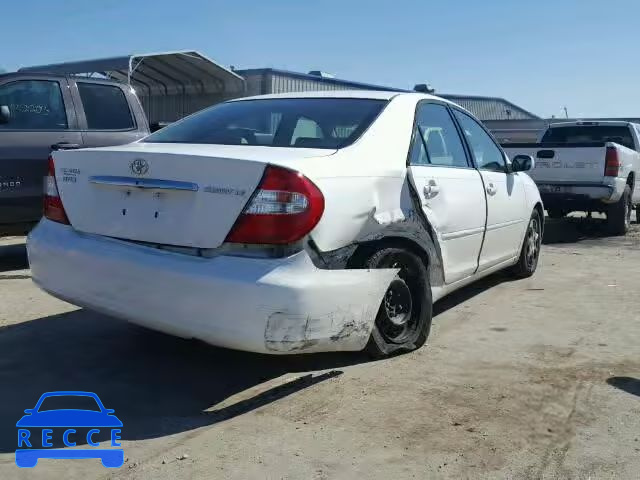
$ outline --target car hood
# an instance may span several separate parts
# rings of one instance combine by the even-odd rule
[[[23,416],[16,424],[17,427],[123,427],[122,423],[116,416],[100,412],[83,410],[52,410]]]

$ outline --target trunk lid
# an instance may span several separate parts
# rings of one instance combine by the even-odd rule
[[[330,155],[334,150],[298,149],[221,145],[162,144],[138,143],[120,147],[55,152],[54,158],[58,188],[68,217],[73,227],[78,231],[118,238],[159,244],[205,248],[215,248],[221,245],[258,185],[267,164],[295,165],[296,161],[305,158]]]

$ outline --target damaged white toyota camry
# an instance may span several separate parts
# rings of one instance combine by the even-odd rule
[[[479,278],[506,267],[519,277],[531,276],[537,267],[543,228],[543,208],[537,188],[524,171],[532,168],[533,160],[523,155],[510,161],[481,124],[462,108],[439,98],[417,93],[345,91],[251,97],[215,105],[128,146],[55,152],[49,164],[44,218],[28,237],[28,253],[34,281],[57,298],[157,330],[234,349],[276,354],[365,349],[377,357],[421,347],[429,336],[433,301]]]

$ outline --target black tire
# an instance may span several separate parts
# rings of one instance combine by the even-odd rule
[[[560,219],[566,216],[566,212],[560,209],[547,209],[548,216],[553,219]]]
[[[608,232],[613,235],[625,235],[628,231],[630,227],[632,207],[631,200],[631,188],[627,185],[621,197],[617,203],[608,206],[606,223]]]
[[[639,225],[640,223],[640,205],[636,206],[636,221]]]
[[[543,232],[542,223],[542,219],[538,210],[534,209],[529,222],[518,262],[511,268],[511,273],[518,278],[526,278],[532,276],[536,270],[538,264]]]
[[[392,247],[383,249],[371,255],[365,263],[365,267],[373,269],[388,268],[400,268],[399,273],[389,286],[381,303],[370,338],[365,350],[372,358],[382,358],[398,353],[408,352],[419,348],[425,344],[430,331],[432,319],[432,297],[428,271],[420,257],[405,249]]]

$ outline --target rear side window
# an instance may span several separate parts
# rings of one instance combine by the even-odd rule
[[[428,165],[458,167],[469,167],[462,142],[454,123],[446,107],[438,104],[425,103],[419,106],[416,116],[416,130],[414,134],[414,144],[412,148],[410,163],[414,165]]]
[[[134,122],[129,107],[126,97],[122,89],[116,86],[77,82],[79,92],[83,106],[87,122],[87,128],[90,130],[127,130],[135,128]]]
[[[244,100],[218,104],[167,127],[147,137],[144,142],[243,145],[251,145],[276,147],[338,149],[353,143],[371,124],[386,104],[386,100],[344,98],[274,98],[276,99]]]
[[[611,126],[599,125],[589,126],[582,125],[578,126],[549,128],[542,138],[542,143],[575,143],[608,142],[614,142],[631,149],[635,149],[630,129],[625,126]]]
[[[63,130],[68,128],[66,112],[59,83],[55,81],[31,80],[20,80],[0,86],[0,106],[8,107],[10,114],[9,122],[0,124],[0,129],[7,130],[42,130],[46,131],[57,130]]]

